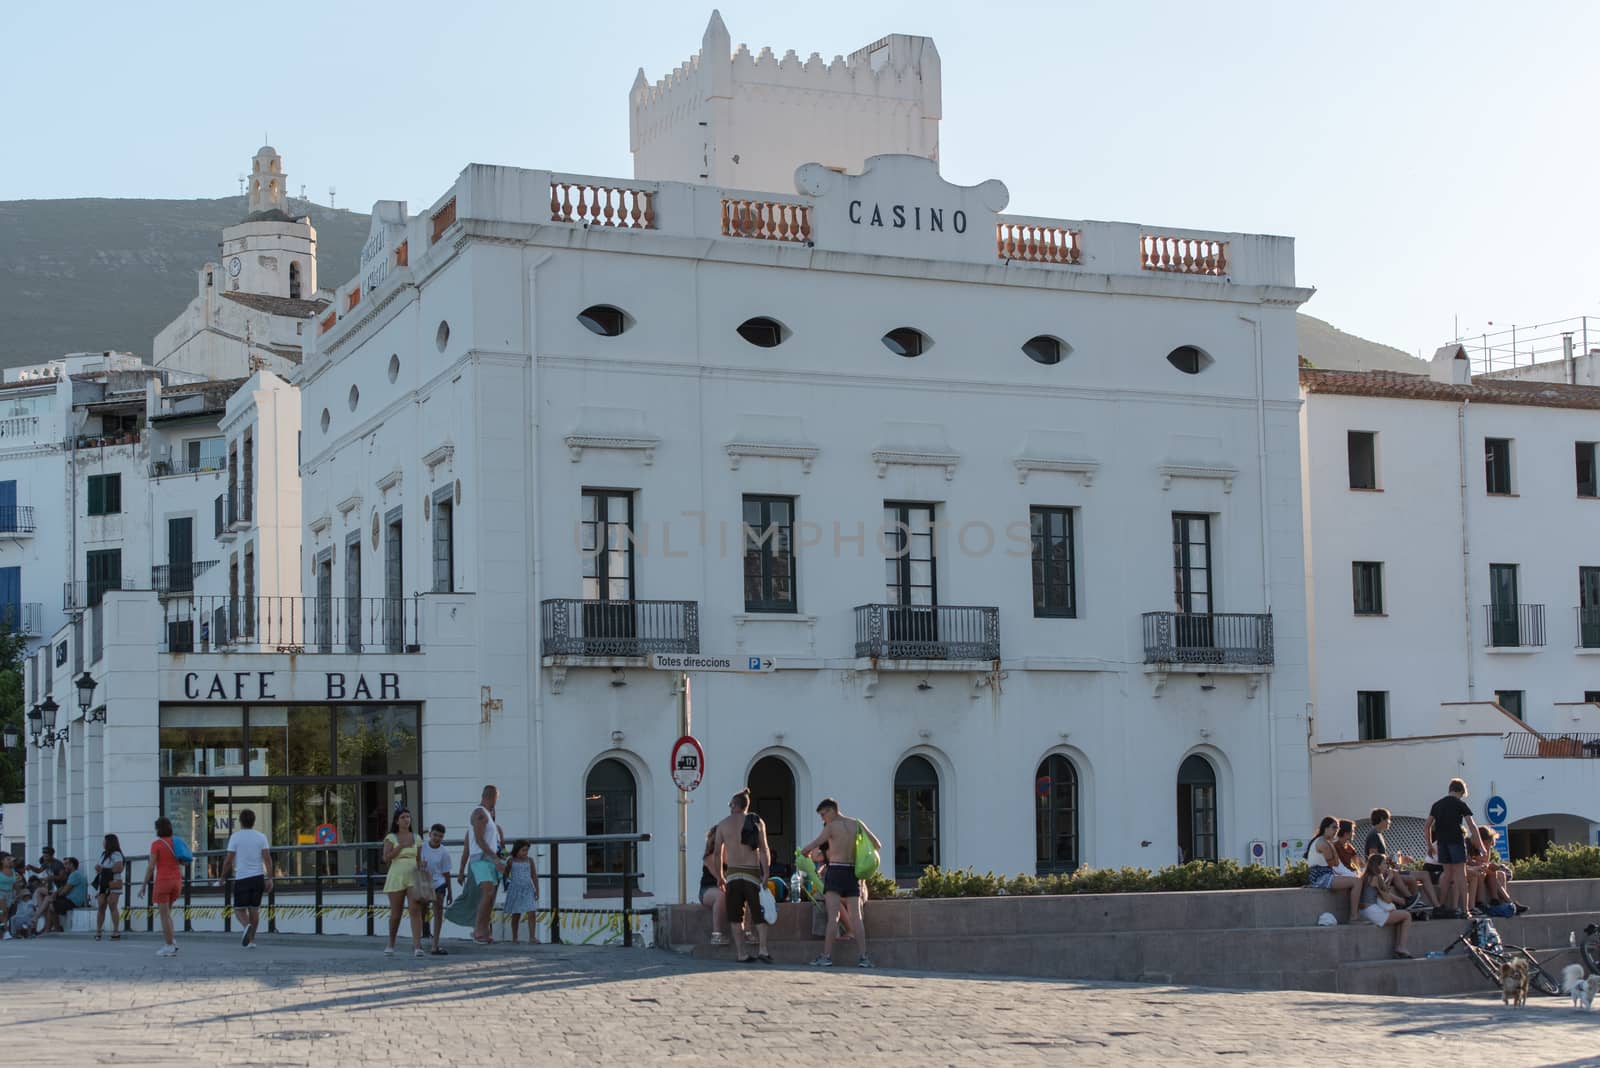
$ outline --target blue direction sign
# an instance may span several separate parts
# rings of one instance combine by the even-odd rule
[[[1505,825],[1501,824],[1492,827],[1496,835],[1495,849],[1501,863],[1510,864],[1508,831]]]
[[[1504,825],[1507,821],[1508,808],[1504,798],[1499,795],[1494,795],[1489,798],[1485,808],[1485,814],[1489,822],[1494,825]]]

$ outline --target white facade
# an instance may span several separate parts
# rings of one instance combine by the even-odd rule
[[[1451,346],[1436,358],[1432,377],[1383,373],[1304,372],[1303,438],[1315,706],[1314,800],[1318,809],[1357,819],[1379,804],[1402,816],[1423,816],[1451,777],[1462,774],[1480,802],[1497,793],[1508,803],[1513,853],[1538,848],[1541,841],[1593,840],[1600,818],[1600,764],[1560,737],[1600,735],[1600,576],[1600,500],[1586,483],[1579,452],[1600,438],[1600,389],[1481,377],[1468,381],[1465,356]],[[1380,592],[1376,602],[1355,587],[1363,581]],[[1366,478],[1367,441],[1376,460]]]
[[[811,161],[856,174],[866,159],[879,154],[910,154],[938,160],[938,126],[942,111],[940,58],[931,38],[894,34],[826,63],[818,52],[803,60],[791,49],[780,58],[768,47],[754,55],[744,43],[735,50],[719,13],[713,12],[698,53],[653,85],[640,69],[630,94],[630,136],[635,178],[704,184],[727,188],[793,193],[795,168]]]

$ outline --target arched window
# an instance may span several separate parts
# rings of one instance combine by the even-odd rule
[[[587,777],[585,788],[585,835],[637,833],[637,784],[632,771],[618,759],[608,758],[596,764]],[[586,847],[586,869],[590,876],[587,881],[589,892],[622,890],[622,873],[637,870],[633,843],[594,843]]]
[[[302,287],[299,263],[291,262],[289,269],[289,295],[291,299],[299,299],[302,294]]]
[[[895,842],[894,847],[895,879],[917,879],[928,866],[938,866],[940,862],[939,829],[939,780],[937,770],[925,757],[914,755],[906,758],[897,769],[894,782]]]
[[[1215,769],[1208,759],[1198,754],[1192,754],[1183,761],[1178,773],[1177,790],[1178,843],[1182,860],[1216,860],[1219,834]]]
[[[1053,754],[1045,759],[1037,769],[1035,787],[1036,813],[1036,873],[1040,876],[1074,871],[1080,865],[1078,775],[1072,762],[1061,754]]]
[[[752,811],[765,821],[772,858],[784,861],[793,857],[797,845],[796,786],[793,772],[786,760],[774,755],[769,755],[757,761],[746,779],[753,798]]]

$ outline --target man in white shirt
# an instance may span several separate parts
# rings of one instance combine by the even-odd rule
[[[263,833],[254,829],[255,817],[253,810],[243,808],[238,815],[239,829],[234,830],[229,839],[222,874],[224,881],[233,873],[235,879],[232,898],[234,912],[244,927],[242,945],[248,949],[256,948],[254,940],[259,919],[259,908],[264,893],[272,888],[272,864],[268,839]]]

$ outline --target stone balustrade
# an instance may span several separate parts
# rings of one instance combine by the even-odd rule
[[[1228,242],[1213,239],[1154,235],[1145,234],[1140,237],[1141,269],[1151,271],[1218,276],[1227,274]]]
[[[996,228],[997,255],[999,259],[1042,263],[1079,264],[1081,260],[1081,232],[1064,227],[1034,224],[1001,219]]]
[[[598,185],[572,180],[565,180],[552,176],[550,187],[551,221],[629,229],[655,229],[651,190],[631,187]]]
[[[812,240],[810,209],[807,205],[786,202],[722,198],[721,203],[721,233],[726,236],[804,243]]]

